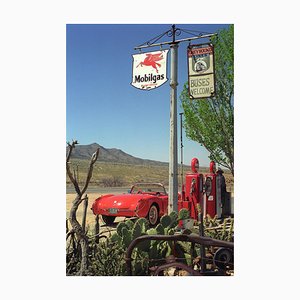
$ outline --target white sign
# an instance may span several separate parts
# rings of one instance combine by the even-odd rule
[[[163,51],[158,51],[146,53],[137,54],[133,55],[133,65],[132,80],[131,84],[138,89],[147,90],[153,89],[158,87],[165,83],[168,80],[167,75],[167,55],[169,50],[161,50]]]
[[[215,92],[214,67],[214,59],[213,55],[214,53],[212,45],[195,45],[192,47],[188,47],[188,54],[189,86],[189,94],[191,99],[205,98],[214,96]]]

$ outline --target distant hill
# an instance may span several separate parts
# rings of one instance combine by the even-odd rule
[[[92,154],[99,148],[100,148],[98,159],[98,161],[109,162],[129,164],[142,165],[146,164],[149,165],[167,165],[167,162],[163,162],[145,159],[138,158],[128,154],[121,150],[116,148],[108,149],[96,143],[88,145],[76,145],[72,152],[71,158],[80,159],[91,159]]]

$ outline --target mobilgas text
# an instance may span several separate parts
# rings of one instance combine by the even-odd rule
[[[139,82],[137,83],[144,82],[150,82],[155,84],[157,81],[164,80],[165,78],[164,74],[156,75],[151,74],[153,73],[149,73],[148,75],[146,74],[142,76],[140,75],[135,75],[134,83],[135,82]]]

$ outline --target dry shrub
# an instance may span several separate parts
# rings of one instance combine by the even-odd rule
[[[124,182],[122,178],[118,176],[114,176],[112,177],[103,178],[101,181],[101,183],[102,183],[104,187],[119,187],[123,186]]]

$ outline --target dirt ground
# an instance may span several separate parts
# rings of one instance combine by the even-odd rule
[[[98,193],[90,193],[92,194],[88,194],[88,206],[86,218],[86,229],[88,225],[91,231],[95,230],[94,229],[95,223],[95,216],[92,211],[91,208],[93,203],[95,199],[99,197],[101,195]],[[71,206],[73,201],[76,197],[76,194],[66,194],[66,218],[68,219]],[[83,213],[83,204],[81,204],[78,209],[77,212],[77,219],[81,224]],[[125,219],[126,218],[121,217],[117,217],[119,218],[116,218],[115,223],[119,222]],[[101,218],[100,216],[99,222],[100,220],[100,224],[102,227],[106,227]]]

